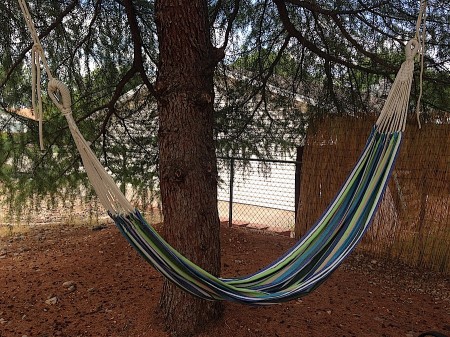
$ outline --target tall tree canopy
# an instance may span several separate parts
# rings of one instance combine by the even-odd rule
[[[215,131],[219,153],[224,155],[240,153],[268,156],[274,147],[295,145],[305,117],[292,100],[295,94],[308,97],[315,103],[314,112],[364,113],[376,108],[376,96],[383,96],[402,60],[405,42],[414,34],[419,1],[274,1],[236,1],[206,1],[211,43],[223,57],[215,67],[215,83],[227,103],[216,106]],[[59,77],[70,85],[73,92],[75,109],[83,131],[94,144],[107,164],[120,180],[137,184],[150,173],[158,159],[156,138],[157,120],[154,83],[160,63],[154,1],[34,1],[29,3],[52,68]],[[6,0],[0,6],[0,20],[3,26],[0,42],[1,61],[0,76],[0,103],[4,109],[13,106],[30,106],[29,55],[31,41],[15,0]],[[425,113],[435,109],[448,110],[449,58],[448,16],[449,6],[446,1],[430,1],[428,8],[425,87]],[[47,150],[53,145],[59,148],[59,172],[73,172],[73,161],[62,162],[65,150],[70,154],[63,120],[49,103],[46,107],[46,134]],[[33,123],[23,121],[32,131],[19,142],[35,144],[36,128]],[[269,91],[268,83],[286,91],[282,99]],[[120,104],[124,94],[136,93],[133,104]],[[118,174],[125,168],[121,159],[125,154],[128,163],[127,174]],[[56,190],[60,184],[59,180],[54,186],[48,186],[48,190]],[[418,86],[416,81],[413,95],[417,96]]]
[[[29,5],[53,72],[71,88],[75,115],[82,131],[106,165],[123,185],[130,184],[143,191],[153,188],[157,174],[161,182],[161,193],[169,240],[182,251],[215,273],[219,273],[218,220],[215,204],[217,172],[214,155],[254,154],[269,157],[274,150],[290,148],[299,143],[306,118],[313,113],[368,113],[378,107],[403,59],[404,44],[414,35],[419,0],[307,0],[199,0],[195,1],[95,0],[30,0]],[[62,118],[51,104],[45,101],[45,152],[38,151],[36,126],[34,122],[9,114],[0,118],[0,189],[9,196],[11,202],[22,202],[27,196],[45,193],[75,193],[85,182],[84,174]],[[5,0],[0,3],[0,20],[2,27],[0,38],[0,103],[3,111],[30,106],[29,55],[32,45],[16,0]],[[424,113],[450,110],[449,1],[437,0],[428,3]],[[205,321],[218,315],[220,308],[193,301],[168,287],[161,302],[173,334],[188,335]],[[28,127],[29,133],[11,133],[10,122],[17,119]],[[308,113],[298,105],[298,97],[306,97]],[[419,86],[416,80],[412,96],[417,97]],[[179,235],[190,232],[188,239]]]

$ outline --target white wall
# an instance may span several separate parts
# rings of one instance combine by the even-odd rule
[[[236,160],[235,165],[233,193],[233,202],[290,211],[295,211],[295,163],[270,163],[266,164],[259,162],[250,161],[244,168],[241,161]],[[227,169],[219,169],[220,180],[218,192],[218,199],[222,201],[229,201],[229,187],[230,171]]]

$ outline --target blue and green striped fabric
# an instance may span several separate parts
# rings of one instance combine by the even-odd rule
[[[169,245],[142,216],[137,209],[127,216],[110,214],[120,230],[134,248],[152,265],[166,277],[185,290],[194,295],[207,300],[227,300],[256,305],[279,303],[308,294],[323,282],[353,250],[369,227],[387,184],[402,138],[402,132],[382,133],[374,127],[359,160],[334,200],[316,223],[293,247],[275,262],[267,266],[254,274],[236,278],[220,278],[212,275],[183,256]]]

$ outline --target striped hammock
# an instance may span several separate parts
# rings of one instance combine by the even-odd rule
[[[398,132],[387,134],[381,133],[374,128],[363,152],[357,164],[339,193],[320,219],[304,237],[289,251],[277,261],[254,274],[245,277],[225,279],[216,277],[197,266],[174,249],[151,227],[137,210],[125,215],[110,214],[122,233],[130,243],[146,260],[166,277],[193,295],[210,300],[224,299],[251,304],[266,304],[282,302],[308,294],[326,279],[355,247],[367,229],[385,189],[400,145],[402,134]]]
[[[34,40],[33,55],[33,67],[39,68],[42,62],[49,79],[48,89],[51,99],[65,116],[88,176],[101,202],[121,232],[133,247],[153,266],[166,277],[183,289],[192,294],[206,300],[229,300],[247,304],[258,305],[283,302],[308,294],[323,282],[353,250],[369,227],[385,190],[398,152],[404,130],[414,67],[414,57],[422,47],[419,39],[411,39],[406,46],[406,61],[402,64],[380,115],[354,168],[334,200],[309,232],[278,260],[253,274],[236,278],[222,278],[214,276],[196,265],[170,246],[129,202],[101,164],[80,132],[72,116],[70,92],[66,85],[52,76],[32,20],[24,0],[19,0],[27,24]],[[37,102],[35,110],[42,119],[39,107],[41,103],[39,89],[33,88],[33,98],[37,91]],[[33,69],[33,84],[39,83],[40,69]],[[418,21],[418,27],[421,19],[421,14]]]
[[[68,109],[65,114],[88,175],[100,200],[121,232],[133,247],[153,266],[166,277],[191,294],[207,300],[228,300],[255,305],[277,303],[306,295],[322,283],[353,250],[368,228],[387,185],[399,148],[405,123],[407,104],[411,82],[413,63],[412,59],[403,64],[385,107],[379,119],[373,128],[365,147],[353,170],[332,203],[308,233],[289,251],[275,262],[252,275],[236,278],[220,278],[210,274],[186,258],[170,246],[127,200],[100,163],[80,133]],[[51,80],[50,86],[51,90],[64,92],[60,82]]]

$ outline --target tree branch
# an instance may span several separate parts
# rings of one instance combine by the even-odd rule
[[[230,35],[232,30],[233,24],[239,12],[240,4],[240,0],[235,0],[234,7],[232,12],[229,17],[224,39],[224,44],[219,49],[223,50],[223,52],[226,48],[228,44],[229,39],[229,35]]]
[[[336,11],[338,10],[331,10],[325,9],[316,3],[310,1],[294,0],[286,0],[286,2],[302,7],[311,11],[312,12],[323,14],[328,16],[337,15],[352,15],[360,13],[369,9],[373,9],[378,8],[384,5],[389,3],[389,1],[382,1],[369,7],[365,7],[360,9],[348,10]]]
[[[53,23],[49,26],[39,35],[39,39],[42,40],[48,35],[59,25],[60,25],[64,18],[75,8],[78,3],[78,0],[74,0],[64,11],[60,13],[60,14]],[[26,55],[32,48],[34,44],[29,44],[19,55],[15,62],[11,66],[6,73],[5,77],[0,83],[0,91],[3,88],[12,75],[14,71],[21,63],[24,59]]]
[[[156,92],[153,85],[150,81],[146,73],[144,66],[144,62],[142,52],[142,40],[139,27],[136,16],[136,12],[131,0],[124,0],[123,4],[124,4],[127,17],[130,29],[132,39],[134,46],[134,51],[133,68],[136,68],[140,75],[150,94],[156,97]]]
[[[133,65],[125,74],[117,85],[113,95],[111,99],[107,105],[107,109],[108,111],[106,116],[103,122],[101,130],[102,133],[105,137],[108,122],[112,115],[116,113],[115,106],[116,102],[117,102],[122,94],[124,88],[127,83],[132,79],[135,74],[139,72],[138,66],[133,63]]]
[[[223,3],[223,0],[218,0],[216,4],[212,10],[210,16],[210,26],[213,26],[213,24],[217,18],[218,15],[220,11],[220,9]]]
[[[332,20],[335,22],[344,37],[349,41],[351,45],[355,47],[357,51],[366,56],[377,63],[388,69],[395,70],[393,66],[389,64],[378,56],[377,54],[367,51],[363,46],[356,41],[346,29],[343,24],[339,17],[336,15],[331,15]]]
[[[296,38],[300,43],[312,52],[325,60],[325,61],[340,64],[350,68],[361,70],[361,71],[386,76],[393,73],[393,71],[387,72],[381,70],[377,68],[369,68],[358,65],[346,60],[342,59],[324,51],[317,46],[309,40],[295,27],[291,21],[284,1],[282,0],[273,0],[277,8],[282,22],[284,26],[287,31],[291,36]],[[386,67],[393,70],[392,66]]]

